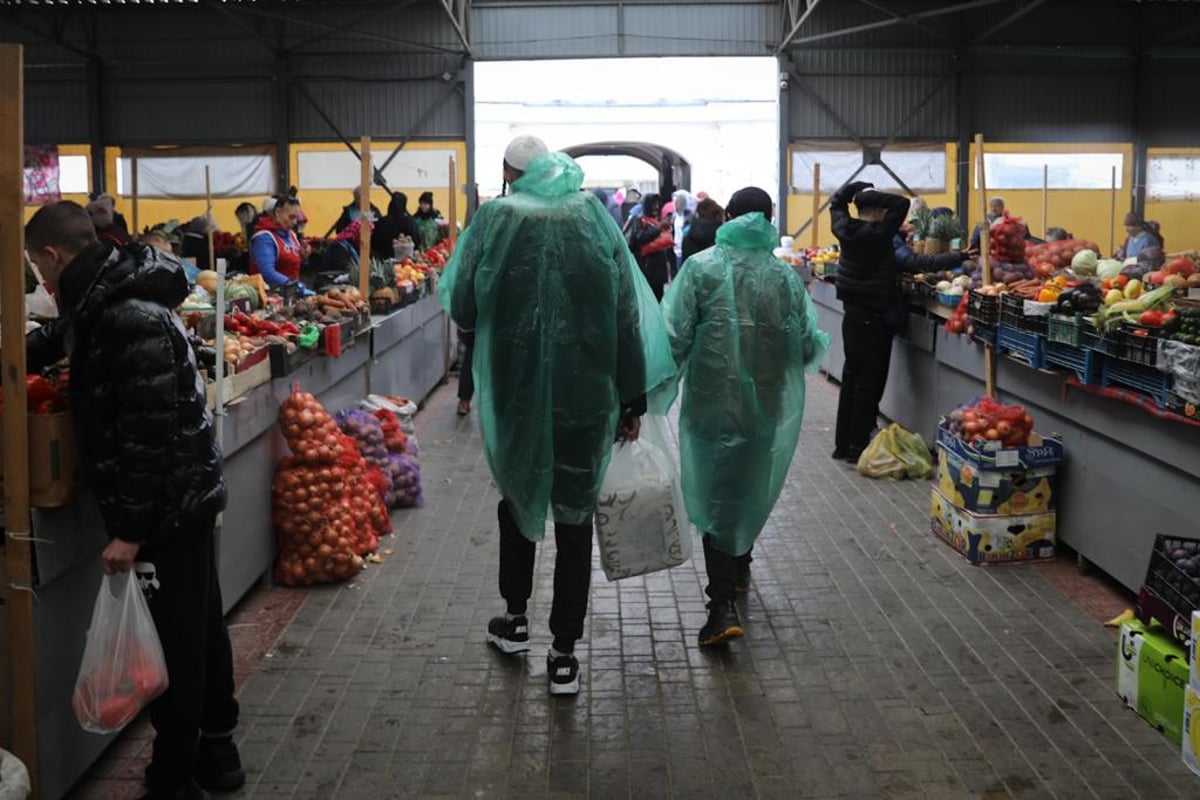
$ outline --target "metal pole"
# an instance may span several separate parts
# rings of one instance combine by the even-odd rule
[[[370,303],[370,247],[371,235],[370,212],[370,190],[372,183],[371,141],[370,136],[363,136],[360,143],[360,217],[359,246],[359,290],[364,301]]]
[[[820,162],[813,164],[813,190],[812,194],[811,247],[815,250],[819,245],[818,231],[819,227],[819,217],[821,208],[820,203]]]
[[[982,221],[980,243],[980,260],[982,267],[984,285],[990,284],[992,277],[990,258],[989,226],[987,222],[987,197],[983,134],[976,134],[975,139],[977,166],[979,181],[979,200]],[[985,392],[988,397],[995,397],[995,354],[989,341],[985,346]]]

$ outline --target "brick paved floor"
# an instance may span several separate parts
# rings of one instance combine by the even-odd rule
[[[985,570],[970,567],[929,533],[928,483],[874,483],[829,460],[837,390],[818,377],[811,379],[806,425],[788,483],[755,552],[752,590],[741,610],[749,634],[723,651],[703,652],[693,642],[704,619],[702,555],[675,571],[609,584],[596,565],[585,641],[580,644],[584,687],[577,699],[547,696],[544,654],[554,543],[540,545],[531,617],[534,652],[508,659],[483,645],[486,619],[503,609],[496,589],[495,494],[483,459],[476,420],[455,418],[451,389],[443,388],[419,417],[427,507],[402,514],[391,557],[349,584],[308,591],[294,619],[241,691],[244,718],[239,740],[251,777],[240,798],[542,797],[1109,798],[1200,797],[1200,779],[1185,771],[1176,748],[1124,707],[1114,693],[1115,639],[1093,617],[1121,607],[1104,588],[1080,590],[1063,569],[1021,566]],[[1085,611],[1059,589],[1090,598]]]

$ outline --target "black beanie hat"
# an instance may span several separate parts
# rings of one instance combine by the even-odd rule
[[[763,189],[756,187],[746,187],[733,194],[726,208],[727,218],[733,219],[752,212],[761,212],[768,221],[772,221],[773,211],[773,205],[770,196]]]
[[[879,208],[884,207],[882,193],[871,189],[863,189],[856,193],[853,199],[853,203],[858,209],[875,208]]]
[[[421,203],[427,203],[432,205],[434,201],[434,197],[432,192],[428,191],[421,193],[418,202]]]

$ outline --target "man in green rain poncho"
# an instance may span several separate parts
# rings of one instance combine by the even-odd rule
[[[727,221],[716,231],[716,246],[688,258],[663,300],[663,306],[675,361],[680,365],[684,384],[680,418],[680,435],[683,491],[688,514],[701,533],[708,577],[709,617],[698,638],[701,646],[715,645],[744,634],[733,599],[748,587],[750,552],[779,495],[796,447],[804,410],[806,372],[814,372],[830,338],[816,327],[816,313],[803,284],[792,268],[773,257],[777,234],[771,221],[773,203],[764,190],[751,187],[735,192],[726,210]],[[673,400],[673,384],[653,396],[652,404],[659,411]]]
[[[548,510],[553,516],[557,549],[550,626],[554,639],[547,661],[551,694],[577,694],[580,672],[573,645],[582,635],[589,590],[594,510],[618,428],[623,438],[636,438],[639,418],[645,411],[647,389],[669,378],[674,370],[660,310],[612,217],[590,192],[580,192],[584,173],[566,154],[548,152],[540,139],[522,135],[508,146],[503,167],[512,194],[484,204],[472,219],[442,277],[441,301],[456,324],[475,335],[473,365],[485,453],[500,495],[500,592],[507,604],[507,613],[490,621],[487,641],[508,654],[530,650],[526,612],[532,586],[536,542],[543,538]]]

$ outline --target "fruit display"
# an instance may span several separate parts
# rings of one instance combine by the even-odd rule
[[[1169,319],[1163,318],[1163,338],[1192,346],[1200,347],[1200,308],[1181,308]]]
[[[380,496],[368,480],[367,465],[352,440],[342,434],[333,418],[314,396],[295,387],[280,409],[279,424],[292,455],[282,459],[274,479],[272,519],[280,546],[275,578],[287,586],[311,585],[345,579],[357,574],[365,565],[362,556],[376,549],[379,536],[390,531],[390,524]]]
[[[991,398],[986,397],[972,403],[961,406],[952,411],[946,418],[951,433],[972,446],[985,447],[987,442],[998,442],[1001,446],[1009,448],[1037,444],[1037,438],[1033,431],[1033,419],[1021,405],[1003,406]]]
[[[1036,245],[1027,241],[1023,260],[1032,265],[1039,276],[1048,277],[1058,271],[1070,267],[1075,257],[1082,251],[1087,250],[1095,254],[1102,252],[1096,243],[1081,239],[1068,239]]]

